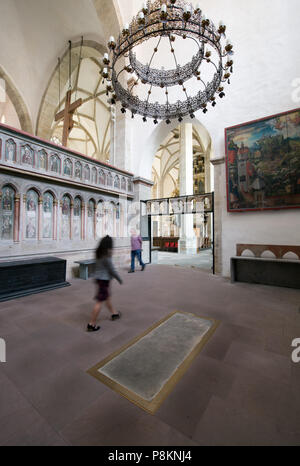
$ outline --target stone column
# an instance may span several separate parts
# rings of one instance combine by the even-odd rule
[[[143,216],[143,222],[145,222],[142,229],[141,222],[141,205],[140,200],[151,200],[151,190],[153,185],[153,181],[138,177],[133,179],[134,187],[134,199],[132,203],[129,203],[128,212],[128,232],[130,236],[131,229],[134,229],[138,232],[142,233],[147,230],[148,222],[148,215]],[[150,243],[145,241],[143,244],[143,261],[148,263],[149,259]],[[128,245],[130,244],[128,237]],[[146,214],[146,207],[145,212]]]
[[[40,242],[43,238],[41,237],[43,236],[42,233],[43,220],[42,216],[43,210],[43,199],[41,195],[38,200],[38,239]]]
[[[95,240],[97,237],[96,229],[97,225],[97,206],[95,202],[94,208],[93,223],[93,239]]]
[[[110,132],[110,139],[111,143],[110,144],[110,164],[114,166],[116,166],[116,117],[116,109],[113,105],[111,108],[111,113]]]
[[[180,196],[193,195],[193,128],[192,123],[185,123],[180,125],[180,183],[179,187],[180,191]],[[185,254],[193,254],[197,252],[197,242],[193,228],[194,218],[193,214],[182,214],[181,231],[181,236],[179,242],[179,252]]]
[[[57,199],[54,199],[53,206],[53,240],[57,241],[57,227],[58,221],[57,223],[58,217],[58,203]]]
[[[62,210],[63,202],[64,201],[60,200],[59,205],[59,210],[58,208],[59,212],[59,240],[61,241],[63,239],[62,236],[62,219],[63,221]]]
[[[86,237],[85,232],[85,213],[86,211],[85,204],[82,200],[81,207],[81,239],[84,240],[85,240]]]
[[[23,240],[27,239],[26,238],[26,206],[27,196],[25,193],[23,196],[23,209],[22,207],[23,213],[22,219],[23,235]]]
[[[71,200],[70,209],[70,240],[74,239],[73,238],[73,225],[74,209],[74,204],[73,200]]]
[[[111,154],[111,164],[121,169],[126,170],[130,172],[132,168],[131,152],[131,140],[132,120],[128,110],[124,115],[117,106],[116,112],[115,119],[112,123],[111,130],[112,141]]]
[[[129,206],[128,212],[129,234],[132,228],[140,230],[140,200],[151,200],[151,190],[153,185],[152,181],[137,177],[133,179],[134,187],[134,198],[133,202]]]
[[[20,195],[16,194],[18,195],[15,195],[14,204],[14,222],[13,241],[15,242],[19,242],[20,234]],[[1,201],[1,196],[0,199]]]
[[[226,178],[225,167],[225,157],[220,157],[218,158],[211,159],[211,162],[214,166],[214,205],[215,227],[215,234],[213,239],[215,248],[215,274],[222,274],[222,198],[227,194],[223,191],[225,176]]]

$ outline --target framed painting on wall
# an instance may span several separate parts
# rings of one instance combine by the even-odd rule
[[[234,212],[275,209],[300,208],[300,109],[290,111],[225,129],[227,191],[227,211]]]

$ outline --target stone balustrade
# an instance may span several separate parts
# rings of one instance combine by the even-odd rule
[[[128,195],[133,197],[133,176],[132,174],[78,153],[68,149],[40,139],[1,124],[0,127],[0,166],[8,169],[12,169],[21,173],[28,172],[55,180],[60,180],[69,184],[92,187],[108,193]]]

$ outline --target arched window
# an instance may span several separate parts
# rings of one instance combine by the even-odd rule
[[[64,175],[71,177],[72,175],[73,169],[73,165],[70,159],[68,158],[64,160]]]
[[[87,227],[87,235],[88,239],[94,239],[94,224],[95,208],[95,204],[94,200],[90,200],[88,203],[88,208]]]
[[[103,214],[104,216],[103,202],[101,201],[100,200],[97,206],[96,219],[96,232],[97,238],[101,238],[103,235]]]
[[[53,239],[53,231],[54,211],[53,213],[54,205],[54,199],[53,195],[49,192],[46,192],[43,197],[43,227],[42,225],[43,231],[43,238],[46,239]]]
[[[90,169],[88,165],[85,165],[84,170],[84,180],[86,181],[90,181]]]
[[[125,191],[126,191],[126,181],[125,177],[122,177],[121,184],[121,189]]]
[[[114,186],[116,189],[120,189],[120,179],[118,175],[116,175],[114,181]]]
[[[16,144],[13,139],[8,139],[6,142],[5,156],[5,160],[8,161],[15,162],[16,160]]]
[[[64,239],[70,239],[71,227],[71,200],[69,196],[65,195],[62,200],[62,208],[61,229],[61,238]]]
[[[44,150],[40,150],[38,153],[38,168],[44,170],[48,169],[47,168],[47,154]]]
[[[61,161],[58,155],[52,155],[50,159],[50,171],[57,173],[60,173],[61,171]]]
[[[75,165],[75,178],[77,178],[81,179],[82,177],[82,166],[80,162],[76,162]]]
[[[92,182],[93,184],[97,184],[97,169],[94,167],[93,166],[92,173]]]
[[[26,145],[21,148],[21,158],[22,164],[29,165],[33,167],[34,165],[34,150],[28,145]]]
[[[74,214],[73,225],[74,239],[81,239],[82,237],[81,233],[82,229],[81,230],[82,220],[82,203],[80,198],[76,197],[74,201]]]
[[[2,191],[1,214],[0,222],[1,228],[1,240],[13,240],[14,228],[14,210],[15,192],[10,186],[5,186]]]
[[[100,170],[99,173],[99,180],[100,184],[105,185],[106,181],[105,172],[102,170]]]
[[[27,192],[26,199],[26,239],[37,239],[38,235],[38,193],[32,189]]]

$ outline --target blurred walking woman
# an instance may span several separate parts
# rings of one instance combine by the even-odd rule
[[[116,313],[111,303],[110,290],[110,282],[114,277],[122,285],[122,281],[118,273],[115,269],[112,261],[113,239],[109,236],[105,236],[100,242],[96,251],[96,269],[94,277],[95,277],[98,287],[97,293],[95,297],[96,303],[93,309],[91,321],[87,326],[87,330],[91,332],[94,331],[98,331],[101,327],[96,325],[96,322],[102,307],[102,303],[105,302],[111,314],[112,320],[120,319],[120,313]]]

